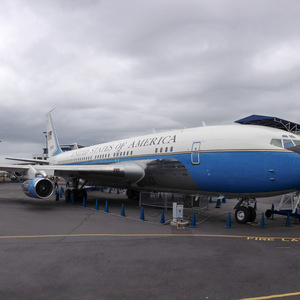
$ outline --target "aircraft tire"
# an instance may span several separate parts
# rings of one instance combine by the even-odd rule
[[[84,197],[86,201],[87,199],[87,191],[85,189],[81,189],[78,191],[79,197],[79,201],[83,201],[83,199]]]
[[[267,211],[266,209],[265,215],[267,218],[271,218],[272,216],[272,212],[269,208]]]
[[[250,215],[249,222],[254,222],[256,218],[256,212],[254,208],[249,206],[248,208],[250,212]]]
[[[250,211],[247,207],[243,206],[240,206],[240,207],[236,209],[235,214],[235,219],[237,223],[245,224],[245,223],[249,222],[251,215],[250,216]]]
[[[79,190],[78,189],[75,189],[71,190],[71,196],[74,200],[74,202],[78,202],[80,198],[79,197]]]
[[[126,194],[128,198],[129,199],[134,200],[138,200],[139,198],[139,192],[137,191],[131,190],[127,190]]]
[[[65,194],[65,198],[66,202],[70,202],[71,200],[71,190],[70,189],[66,189]]]

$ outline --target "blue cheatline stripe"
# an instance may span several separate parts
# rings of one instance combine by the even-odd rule
[[[239,194],[244,193],[260,193],[282,191],[300,189],[300,155],[296,153],[283,151],[284,152],[276,151],[244,151],[226,152],[223,151],[219,152],[200,152],[200,165],[193,165],[191,162],[191,153],[184,153],[182,154],[176,153],[160,155],[138,156],[121,158],[121,157],[102,160],[91,161],[75,163],[71,165],[86,165],[101,164],[131,161],[163,159],[174,159],[176,165],[176,160],[180,162],[184,165],[198,187],[201,191],[206,192],[233,193]]]

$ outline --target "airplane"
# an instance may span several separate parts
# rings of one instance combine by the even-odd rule
[[[84,186],[102,186],[126,189],[129,198],[136,197],[142,191],[180,193],[195,195],[223,196],[229,198],[236,198],[240,200],[235,207],[235,218],[238,223],[254,222],[257,214],[252,206],[256,198],[274,196],[300,190],[300,137],[285,130],[254,125],[243,125],[239,124],[208,126],[177,130],[124,139],[91,146],[66,152],[62,152],[53,123],[50,110],[47,114],[48,165],[12,165],[4,164],[0,165],[0,170],[25,174],[28,179],[22,185],[23,190],[27,196],[42,199],[49,198],[54,190],[53,183],[46,175],[62,177],[71,183],[71,188],[65,191],[66,199],[76,198],[81,199],[87,196]]]

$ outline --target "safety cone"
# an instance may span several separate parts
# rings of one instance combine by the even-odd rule
[[[140,221],[144,221],[145,219],[144,214],[144,210],[142,205],[141,210],[140,217]]]
[[[222,199],[222,203],[226,203],[226,198],[224,196]]]
[[[121,216],[125,217],[125,214],[124,203],[122,203]]]
[[[196,224],[196,219],[195,212],[193,212],[192,222],[191,223],[190,227],[192,228],[196,228],[197,227]]]
[[[85,207],[86,207],[86,201],[85,197],[83,197],[83,201],[82,206]]]
[[[161,221],[159,222],[162,224],[166,223],[165,222],[164,209],[162,209]]]
[[[254,210],[257,211],[257,202],[255,202],[254,206]]]
[[[229,211],[228,215],[227,222],[225,226],[225,228],[231,228],[232,227],[231,224],[231,215]]]
[[[109,213],[108,202],[109,201],[106,201],[105,206],[105,210],[104,211],[105,213]]]
[[[98,201],[98,199],[96,199],[95,206],[95,210],[99,210]]]
[[[264,228],[265,227],[264,214],[263,212],[262,215],[260,224],[260,228]]]
[[[218,197],[217,202],[215,208],[220,208],[221,206],[221,201]]]
[[[290,214],[288,213],[285,226],[288,227],[292,226],[290,224]]]
[[[212,197],[210,195],[209,199],[209,203],[212,203]]]

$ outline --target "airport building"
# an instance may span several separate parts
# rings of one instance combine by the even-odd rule
[[[74,144],[69,144],[61,145],[61,148],[63,152],[69,151],[77,149],[83,148],[86,146],[79,145],[76,143],[72,143]],[[48,148],[46,147],[44,148],[43,149],[43,153],[37,154],[33,154],[32,157],[33,159],[46,160],[48,159]]]

